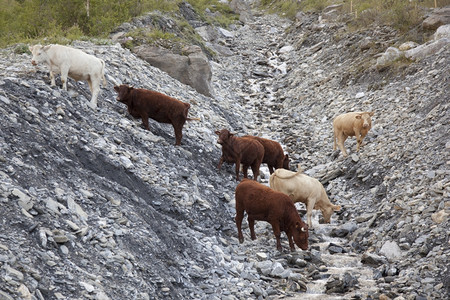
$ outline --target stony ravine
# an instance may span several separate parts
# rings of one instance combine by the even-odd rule
[[[80,41],[72,45],[106,60],[108,85],[102,89],[97,112],[86,106],[90,95],[86,83],[69,81],[69,92],[50,87],[47,69],[33,67],[27,54],[15,54],[12,47],[0,51],[0,145],[0,299],[321,299],[446,299],[449,292],[449,150],[449,45],[433,55],[407,65],[396,71],[376,69],[376,58],[400,36],[386,26],[350,33],[339,19],[327,20],[316,14],[298,16],[296,22],[252,11],[253,15],[243,23],[231,27],[221,41],[234,55],[218,57],[212,62],[214,97],[206,97],[147,64],[118,44],[100,46]],[[232,166],[226,165],[217,170],[220,151],[214,130],[227,128],[239,135],[254,134],[280,141],[290,156],[293,171],[299,163],[306,173],[321,180],[333,202],[343,205],[342,211],[334,215],[331,224],[320,224],[321,213],[315,213],[309,251],[290,252],[283,234],[283,252],[277,252],[270,225],[258,221],[256,228],[257,240],[250,241],[248,228],[244,229],[245,243],[239,244],[234,223],[234,189],[237,185]],[[121,83],[157,90],[192,104],[189,115],[202,119],[185,124],[182,145],[176,148],[171,126],[151,122],[151,132],[145,131],[115,99],[114,85]],[[332,151],[332,119],[338,114],[354,110],[374,111],[373,126],[359,153],[354,152],[355,139],[347,140],[348,158]],[[269,173],[264,165],[261,181],[267,184]],[[361,70],[364,60],[373,64]],[[300,212],[304,212],[304,206],[297,204]]]

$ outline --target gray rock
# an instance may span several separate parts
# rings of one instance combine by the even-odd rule
[[[383,245],[380,250],[380,254],[384,255],[389,261],[393,262],[397,261],[401,259],[403,255],[400,248],[395,241],[386,241]]]
[[[434,30],[438,28],[438,27],[442,25],[449,24],[450,22],[450,8],[448,7],[445,7],[434,10],[430,16],[425,19],[422,23],[422,27],[425,29],[430,30]]]
[[[163,48],[143,46],[134,48],[134,52],[140,57],[154,66],[168,73],[169,75],[183,83],[191,86],[197,90],[198,92],[207,96],[212,96],[211,76],[212,76],[210,64],[206,56],[202,53],[200,48],[196,46],[190,46],[184,50],[185,55],[181,55],[173,53]]]
[[[361,261],[363,264],[367,264],[373,266],[379,266],[386,263],[386,260],[382,257],[373,253],[364,253],[361,259]]]

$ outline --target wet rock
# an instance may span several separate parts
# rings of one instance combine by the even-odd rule
[[[338,245],[331,243],[330,244],[327,248],[327,250],[328,250],[330,254],[343,253],[347,252],[346,251],[344,248]]]
[[[361,263],[366,264],[374,266],[379,266],[386,263],[386,260],[382,257],[378,255],[371,253],[364,253],[361,259]]]
[[[330,277],[325,286],[326,288],[326,292],[327,294],[336,293],[345,293],[351,290],[356,287],[359,282],[357,278],[351,275],[350,273],[346,272],[342,277],[336,276],[338,275],[332,275],[334,276]]]
[[[355,222],[350,222],[339,226],[340,227],[335,228],[334,227],[330,234],[330,235],[334,237],[344,237],[354,232],[358,227]]]

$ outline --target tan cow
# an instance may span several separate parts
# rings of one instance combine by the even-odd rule
[[[103,85],[106,86],[106,81],[104,75],[105,62],[102,60],[77,49],[57,44],[45,46],[39,45],[30,46],[29,49],[33,55],[31,63],[34,65],[38,65],[40,63],[47,64],[50,70],[51,86],[56,86],[55,81],[54,72],[60,72],[63,89],[67,91],[67,77],[69,76],[78,81],[85,80],[88,82],[92,95],[89,105],[91,108],[96,109],[97,105],[97,99],[100,89],[100,84],[103,80]]]
[[[313,209],[320,210],[326,223],[330,223],[331,216],[334,211],[339,211],[341,207],[338,205],[333,205],[330,201],[322,184],[316,179],[303,173],[299,165],[297,172],[283,169],[277,169],[270,177],[269,183],[271,188],[275,190],[286,194],[295,202],[301,202],[306,204],[307,210],[307,223],[310,229],[312,226],[311,218]]]
[[[361,145],[364,138],[367,134],[371,127],[371,117],[375,114],[372,112],[349,112],[351,113],[342,114],[338,116],[333,120],[334,142],[333,150],[335,150],[338,145],[344,156],[348,155],[344,146],[345,140],[350,136],[356,136],[357,142],[357,146],[356,151],[359,151]]]

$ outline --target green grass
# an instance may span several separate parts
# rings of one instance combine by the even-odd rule
[[[411,29],[421,24],[423,20],[423,12],[424,8],[434,7],[435,0],[352,0],[304,0],[300,1],[294,0],[260,0],[261,7],[271,13],[276,13],[282,16],[293,19],[299,11],[308,12],[320,12],[329,5],[338,4],[343,4],[342,14],[351,14],[353,18],[352,26],[356,28],[362,28],[372,26],[373,24],[388,25],[402,32],[406,32]],[[442,7],[449,4],[449,0],[436,0],[437,7]]]
[[[89,12],[86,7],[86,0],[55,0],[51,1],[33,0],[0,0],[0,48],[13,44],[20,43],[34,43],[40,41],[56,40],[66,44],[79,39],[105,39],[113,29],[119,25],[145,13],[156,10],[169,15],[176,16],[179,11],[179,5],[183,0],[90,0]],[[225,26],[235,21],[238,17],[232,13],[229,7],[217,0],[187,0],[205,22]],[[206,13],[207,8],[212,14]]]

